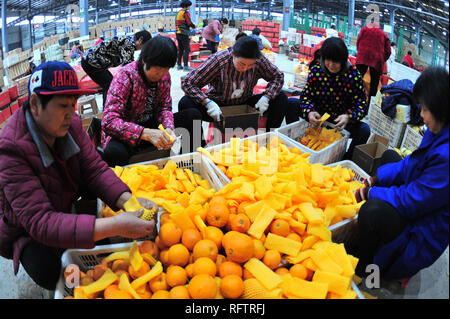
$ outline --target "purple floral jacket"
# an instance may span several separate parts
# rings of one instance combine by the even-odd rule
[[[109,88],[102,119],[102,133],[101,142],[104,150],[112,136],[132,146],[139,144],[144,127],[142,124],[147,120],[149,115],[153,116],[154,120],[165,127],[174,130],[174,125],[172,109],[172,99],[170,94],[171,82],[170,74],[166,75],[152,87],[148,82],[143,79],[138,70],[138,61],[134,61],[120,69],[120,70],[115,76]]]

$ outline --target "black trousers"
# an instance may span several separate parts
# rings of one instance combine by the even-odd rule
[[[287,111],[288,101],[287,97],[284,92],[280,92],[275,99],[270,100],[268,110],[264,114],[267,118],[266,130],[268,133],[271,129],[278,128],[281,124],[285,116]],[[179,111],[194,109],[198,110],[199,114],[201,114],[201,120],[208,122],[214,122],[214,120],[207,114],[207,110],[205,106],[196,103],[188,96],[183,96],[179,102],[178,107]],[[242,104],[246,104],[254,107],[259,100],[263,94],[254,95]],[[215,101],[222,108],[222,103]],[[202,140],[202,146],[204,143]],[[203,137],[203,133],[201,136]]]
[[[217,52],[218,44],[218,42],[210,41],[211,40],[206,40],[207,44],[207,48],[212,51],[210,52],[213,54]]]
[[[378,199],[368,199],[362,206],[358,215],[358,222],[357,233],[353,242],[345,243],[345,247],[348,253],[360,259],[355,272],[359,276],[364,277],[367,265],[372,264],[374,257],[380,248],[392,241],[400,235],[409,222],[400,214],[396,208],[386,201]],[[389,150],[382,155],[382,163],[384,164],[401,160],[400,156],[395,151]]]
[[[178,51],[177,62],[178,66],[182,66],[182,58],[183,60],[184,66],[188,66],[189,57],[190,49],[190,39],[188,35],[178,34],[177,32],[176,37],[178,44]]]
[[[370,84],[369,101],[371,96],[375,96],[377,94],[379,82],[380,80],[381,74],[376,70],[372,67],[366,66],[368,65],[357,64],[356,66],[362,77],[366,74],[368,67],[369,69],[371,79]]]
[[[128,165],[131,157],[137,153],[143,151],[153,151],[157,148],[151,143],[146,141],[142,141],[136,146],[132,146],[113,137],[104,149],[103,158],[110,167]],[[201,113],[196,109],[189,109],[183,110],[174,114],[175,135],[181,136],[181,153],[187,153],[192,152],[196,149],[196,145],[194,142],[194,126],[196,122],[201,123]],[[157,129],[158,123],[152,119],[143,125],[144,127],[148,128]]]
[[[111,73],[108,69],[99,69],[95,68],[90,65],[83,59],[81,61],[81,65],[83,69],[90,78],[102,88],[103,100],[103,107],[105,106],[107,94],[111,83],[113,79],[113,75]]]

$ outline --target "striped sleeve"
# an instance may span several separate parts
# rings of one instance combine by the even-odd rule
[[[185,93],[197,103],[201,104],[204,99],[209,98],[206,94],[202,92],[201,88],[210,83],[217,77],[220,75],[220,61],[216,55],[211,55],[201,66],[191,72],[187,74],[182,84],[182,88]]]
[[[281,91],[284,84],[284,74],[262,54],[257,65],[259,74],[264,80],[268,82],[266,89],[264,93],[267,96],[271,99],[274,99]]]

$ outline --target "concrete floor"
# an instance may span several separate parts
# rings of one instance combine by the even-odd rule
[[[413,277],[405,289],[401,288],[397,282],[381,282],[381,289],[370,289],[366,288],[363,281],[359,286],[360,289],[380,299],[449,299],[449,249],[447,248],[443,255],[429,268],[424,269]],[[18,275],[14,277],[13,270],[12,261],[0,257],[0,299],[44,299],[53,298],[53,293],[45,290],[37,286],[26,273],[21,265]],[[183,71],[179,71],[174,68],[170,70],[172,81],[172,87],[171,92],[173,100],[173,112],[177,112],[178,108],[178,102],[184,94],[180,87],[180,77],[187,73]],[[293,70],[294,62],[288,60],[286,56],[282,55],[277,55],[276,64],[285,74],[285,83],[294,82],[294,77]],[[101,108],[102,102],[102,98],[100,94],[96,96],[98,104]]]

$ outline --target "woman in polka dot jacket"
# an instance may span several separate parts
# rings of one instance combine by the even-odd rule
[[[321,117],[325,112],[331,115],[329,121],[334,122],[338,129],[345,129],[351,134],[352,142],[344,158],[351,159],[354,146],[367,143],[370,133],[370,127],[365,123],[361,122],[368,112],[367,99],[364,89],[362,76],[357,69],[348,62],[348,51],[344,42],[339,38],[334,38],[325,39],[317,55],[318,58],[311,63],[307,83],[299,98],[290,98],[286,120],[287,124],[298,121],[299,117],[306,119],[314,126],[318,125]]]

